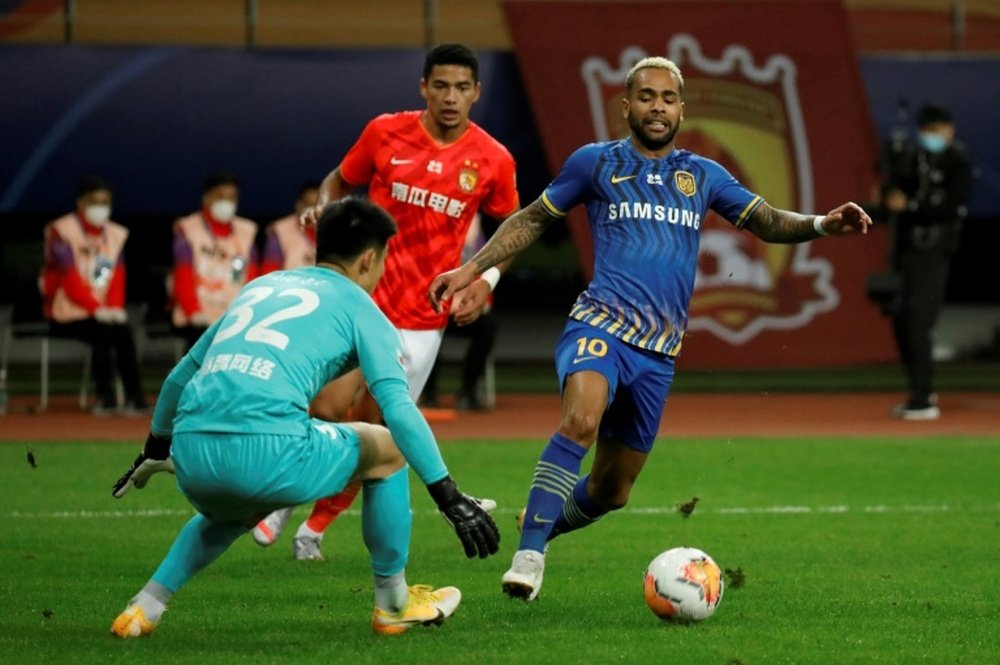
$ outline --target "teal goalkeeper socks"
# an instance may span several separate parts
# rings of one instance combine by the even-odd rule
[[[214,522],[197,513],[181,530],[163,561],[153,575],[152,580],[172,592],[176,592],[182,587],[195,575],[214,561],[240,536],[247,533],[248,529],[239,524]]]
[[[370,555],[373,572],[376,576],[389,577],[402,572],[407,563],[412,525],[412,512],[410,506],[408,466],[382,480],[368,481],[363,484],[362,525],[363,538]]]
[[[398,613],[405,609],[407,604],[409,593],[404,574],[402,572],[386,577],[375,575],[375,604],[378,609],[392,613]]]
[[[173,595],[171,591],[162,585],[154,581],[150,580],[140,592],[130,601],[129,605],[141,607],[146,618],[150,622],[155,623],[159,621],[169,602]]]

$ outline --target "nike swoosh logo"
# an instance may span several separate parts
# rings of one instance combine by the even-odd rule
[[[399,159],[394,156],[389,160],[392,165],[397,165],[408,164],[413,163],[414,160],[410,159]]]
[[[611,184],[617,184],[629,180],[633,179],[637,177],[637,175],[633,175],[623,176],[612,175],[611,180]]]
[[[434,617],[429,619],[423,618],[406,619],[393,623],[385,623],[382,625],[410,626],[438,624],[439,625],[444,622],[445,618],[443,611],[439,608],[435,608],[438,614]]]
[[[540,524],[544,524],[553,523],[555,520],[541,518],[539,514],[535,513],[532,519],[534,523]]]
[[[596,356],[583,356],[585,357],[580,357],[576,358],[573,360],[573,364],[577,364],[581,362],[599,358]]]

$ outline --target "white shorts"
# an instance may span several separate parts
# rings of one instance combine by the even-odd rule
[[[435,363],[443,338],[444,330],[412,330],[398,329],[402,345],[402,359],[407,378],[411,398],[416,402],[424,388]]]

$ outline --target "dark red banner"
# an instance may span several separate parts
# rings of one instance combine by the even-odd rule
[[[679,64],[685,79],[685,118],[676,145],[714,159],[776,208],[821,214],[846,201],[864,202],[870,196],[877,147],[845,12],[839,0],[758,2],[505,2],[505,6],[520,66],[551,169],[555,173],[573,150],[588,142],[621,138],[629,132],[619,109],[627,70],[643,56],[664,55]],[[828,366],[867,363],[895,358],[887,323],[864,295],[867,275],[885,268],[886,244],[882,233],[795,245],[766,244],[712,214],[702,228],[698,270],[682,357],[684,366],[718,367]],[[586,274],[592,270],[593,252],[585,214],[578,208],[568,219]]]

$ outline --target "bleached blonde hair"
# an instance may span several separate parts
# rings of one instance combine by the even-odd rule
[[[684,86],[684,80],[679,67],[673,61],[661,56],[649,56],[638,61],[629,71],[626,78],[626,92],[631,92],[635,77],[638,71],[648,68],[669,70],[677,79],[679,84],[679,93],[683,94]]]

